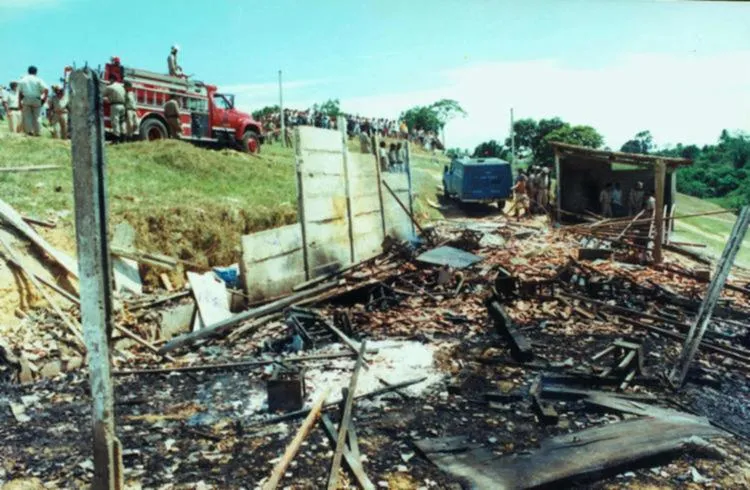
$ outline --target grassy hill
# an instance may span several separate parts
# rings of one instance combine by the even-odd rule
[[[694,248],[690,250],[716,258],[720,257],[737,216],[731,213],[721,214],[676,220],[673,240],[686,242],[707,244],[707,248]],[[716,211],[724,209],[717,205],[705,200],[683,194],[677,194],[677,214],[682,215]],[[745,268],[750,268],[750,233],[745,239],[736,259],[735,264]]]
[[[240,235],[297,221],[297,200],[294,155],[292,149],[274,145],[264,145],[261,155],[253,156],[230,150],[211,150],[199,148],[187,143],[173,141],[141,142],[106,146],[108,170],[111,226],[126,220],[138,230],[137,246],[145,251],[171,255],[203,265],[225,265],[238,261],[240,253]],[[27,173],[0,172],[0,196],[23,214],[59,222],[57,230],[42,230],[53,244],[70,252],[75,252],[73,205],[73,185],[69,142],[42,137],[34,139],[7,133],[7,127],[0,122],[0,167],[60,164],[61,170]],[[415,171],[415,188],[419,197],[433,192],[436,184],[431,173]],[[416,168],[442,169],[443,160],[416,149],[413,156]],[[436,211],[417,198],[416,213],[424,218]]]

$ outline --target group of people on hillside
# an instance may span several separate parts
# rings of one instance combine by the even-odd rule
[[[606,184],[599,194],[600,215],[605,218],[615,217],[632,216],[637,214],[644,210],[652,214],[656,206],[655,198],[653,193],[645,191],[643,182],[639,181],[631,188],[628,194],[627,203],[623,202],[623,194],[621,186],[619,182]]]
[[[46,115],[53,138],[68,138],[68,97],[63,86],[54,83],[50,88],[38,75],[37,66],[29,66],[26,75],[10,82],[7,89],[0,88],[0,102],[5,112],[10,133],[21,133],[31,136],[40,136],[42,131],[41,118]]]
[[[385,118],[368,118],[357,115],[343,114],[347,125],[346,130],[349,138],[356,138],[362,135],[405,140],[418,144],[428,150],[436,149],[442,150],[443,146],[436,134],[432,131],[414,128],[410,130],[405,121],[401,121]],[[311,108],[307,110],[284,109],[284,125],[287,131],[286,137],[287,143],[291,144],[291,130],[296,126],[304,125],[337,130],[337,118]],[[263,125],[268,141],[281,141],[281,116],[279,112],[275,112],[263,116],[260,121]]]

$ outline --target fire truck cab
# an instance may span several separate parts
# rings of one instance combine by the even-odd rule
[[[119,63],[118,59],[114,58],[111,62],[106,64],[101,78],[108,83],[112,74],[120,82],[131,82],[136,96],[136,110],[138,118],[138,136],[144,140],[156,140],[179,136],[170,134],[169,126],[164,115],[164,106],[171,96],[175,96],[179,102],[182,133],[178,138],[198,144],[234,147],[250,153],[258,153],[264,140],[261,123],[254,120],[251,115],[235,109],[234,95],[219,93],[216,86],[190,79],[127,67]],[[111,126],[109,106],[106,102],[104,108],[105,131],[111,134]]]

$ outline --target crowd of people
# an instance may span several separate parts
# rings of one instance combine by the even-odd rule
[[[616,217],[633,216],[645,210],[652,215],[656,205],[654,193],[645,191],[643,182],[638,181],[628,194],[627,202],[623,203],[623,195],[620,183],[607,183],[600,192],[599,197],[600,213],[604,218]]]
[[[535,165],[531,165],[526,169],[519,169],[513,189],[514,195],[514,201],[508,214],[515,212],[516,218],[520,218],[522,213],[527,214],[547,213],[548,209],[551,186],[550,171],[549,167]]]
[[[68,134],[67,126],[68,112],[68,99],[63,86],[54,84],[50,87],[37,75],[38,69],[34,66],[29,66],[27,74],[18,80],[14,80],[9,83],[7,88],[0,88],[0,101],[11,133],[24,133],[30,136],[40,136],[42,131],[41,118],[46,116],[53,137],[66,138]]]
[[[428,150],[436,149],[442,150],[443,146],[435,132],[414,128],[409,128],[405,122],[386,118],[371,118],[348,114],[342,114],[348,124],[346,130],[349,138],[356,138],[363,134],[371,137],[376,135],[380,137],[405,140],[418,144]],[[306,110],[284,109],[284,125],[287,131],[286,137],[289,144],[291,144],[291,130],[296,126],[304,125],[337,130],[337,117],[332,117],[325,113],[312,108]],[[281,116],[278,111],[264,115],[260,120],[268,140],[272,142],[281,140]]]

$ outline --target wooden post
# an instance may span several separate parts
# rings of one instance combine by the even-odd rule
[[[664,202],[664,194],[666,171],[666,166],[664,161],[660,159],[655,162],[655,194],[654,223],[655,227],[653,257],[655,263],[661,263],[663,258],[662,255],[662,250],[664,234],[664,218],[663,214]]]
[[[339,469],[346,439],[348,434],[349,426],[359,373],[364,361],[364,355],[366,351],[366,342],[364,339],[360,346],[359,356],[358,356],[350,382],[345,403],[336,444],[327,486],[328,490],[336,490],[338,483]]]
[[[414,214],[413,196],[412,179],[410,159],[411,155],[410,149],[410,145],[408,141],[404,142],[406,150],[406,168],[408,188],[409,202],[409,209],[411,214]],[[416,230],[413,221],[412,224],[412,231],[411,229],[412,236],[416,236]]]
[[[556,177],[556,207],[557,212],[556,214],[558,222],[561,220],[561,199],[562,201],[561,192],[561,168],[559,151],[555,148],[554,156],[554,160]]]
[[[303,254],[303,258],[305,273],[305,279],[310,281],[310,271],[308,253],[306,228],[304,202],[303,192],[304,193],[302,174],[302,170],[304,163],[301,152],[300,131],[298,126],[294,128],[294,142],[295,162],[297,182],[298,214],[300,223],[302,240]]]
[[[337,119],[337,126],[340,132],[342,140],[342,162],[345,181],[345,186],[347,210],[348,231],[350,248],[350,263],[355,263],[354,233],[353,228],[354,227],[352,209],[350,176],[349,167],[350,163],[349,160],[347,128],[347,119],[343,116],[339,115]]]
[[[707,291],[697,317],[688,334],[680,356],[670,375],[670,380],[674,387],[682,386],[691,362],[697,351],[710,321],[714,309],[717,303],[734,261],[750,224],[750,206],[745,206],[741,211],[739,217],[735,223],[729,239],[720,259],[718,269]]]
[[[378,150],[376,146],[378,142],[378,138],[374,136],[371,139],[371,145],[374,149],[376,171],[377,173],[377,181],[380,210],[383,239],[386,235],[386,223],[384,197],[383,199],[382,181],[384,177],[382,174],[381,164]]]
[[[317,421],[327,397],[330,391],[330,387],[324,389],[313,405],[309,413],[292,441],[287,447],[283,456],[275,466],[269,479],[263,486],[263,490],[272,490],[276,489],[286,470],[301,446],[307,436],[315,425]]]
[[[94,477],[92,489],[123,489],[121,449],[115,433],[113,389],[110,372],[110,342],[113,324],[112,290],[113,284],[108,243],[107,194],[106,168],[104,154],[104,132],[99,78],[93,70],[85,69],[73,71],[71,78],[71,134],[77,243],[79,266],[81,311],[84,339],[88,353],[87,358],[93,407]]]

